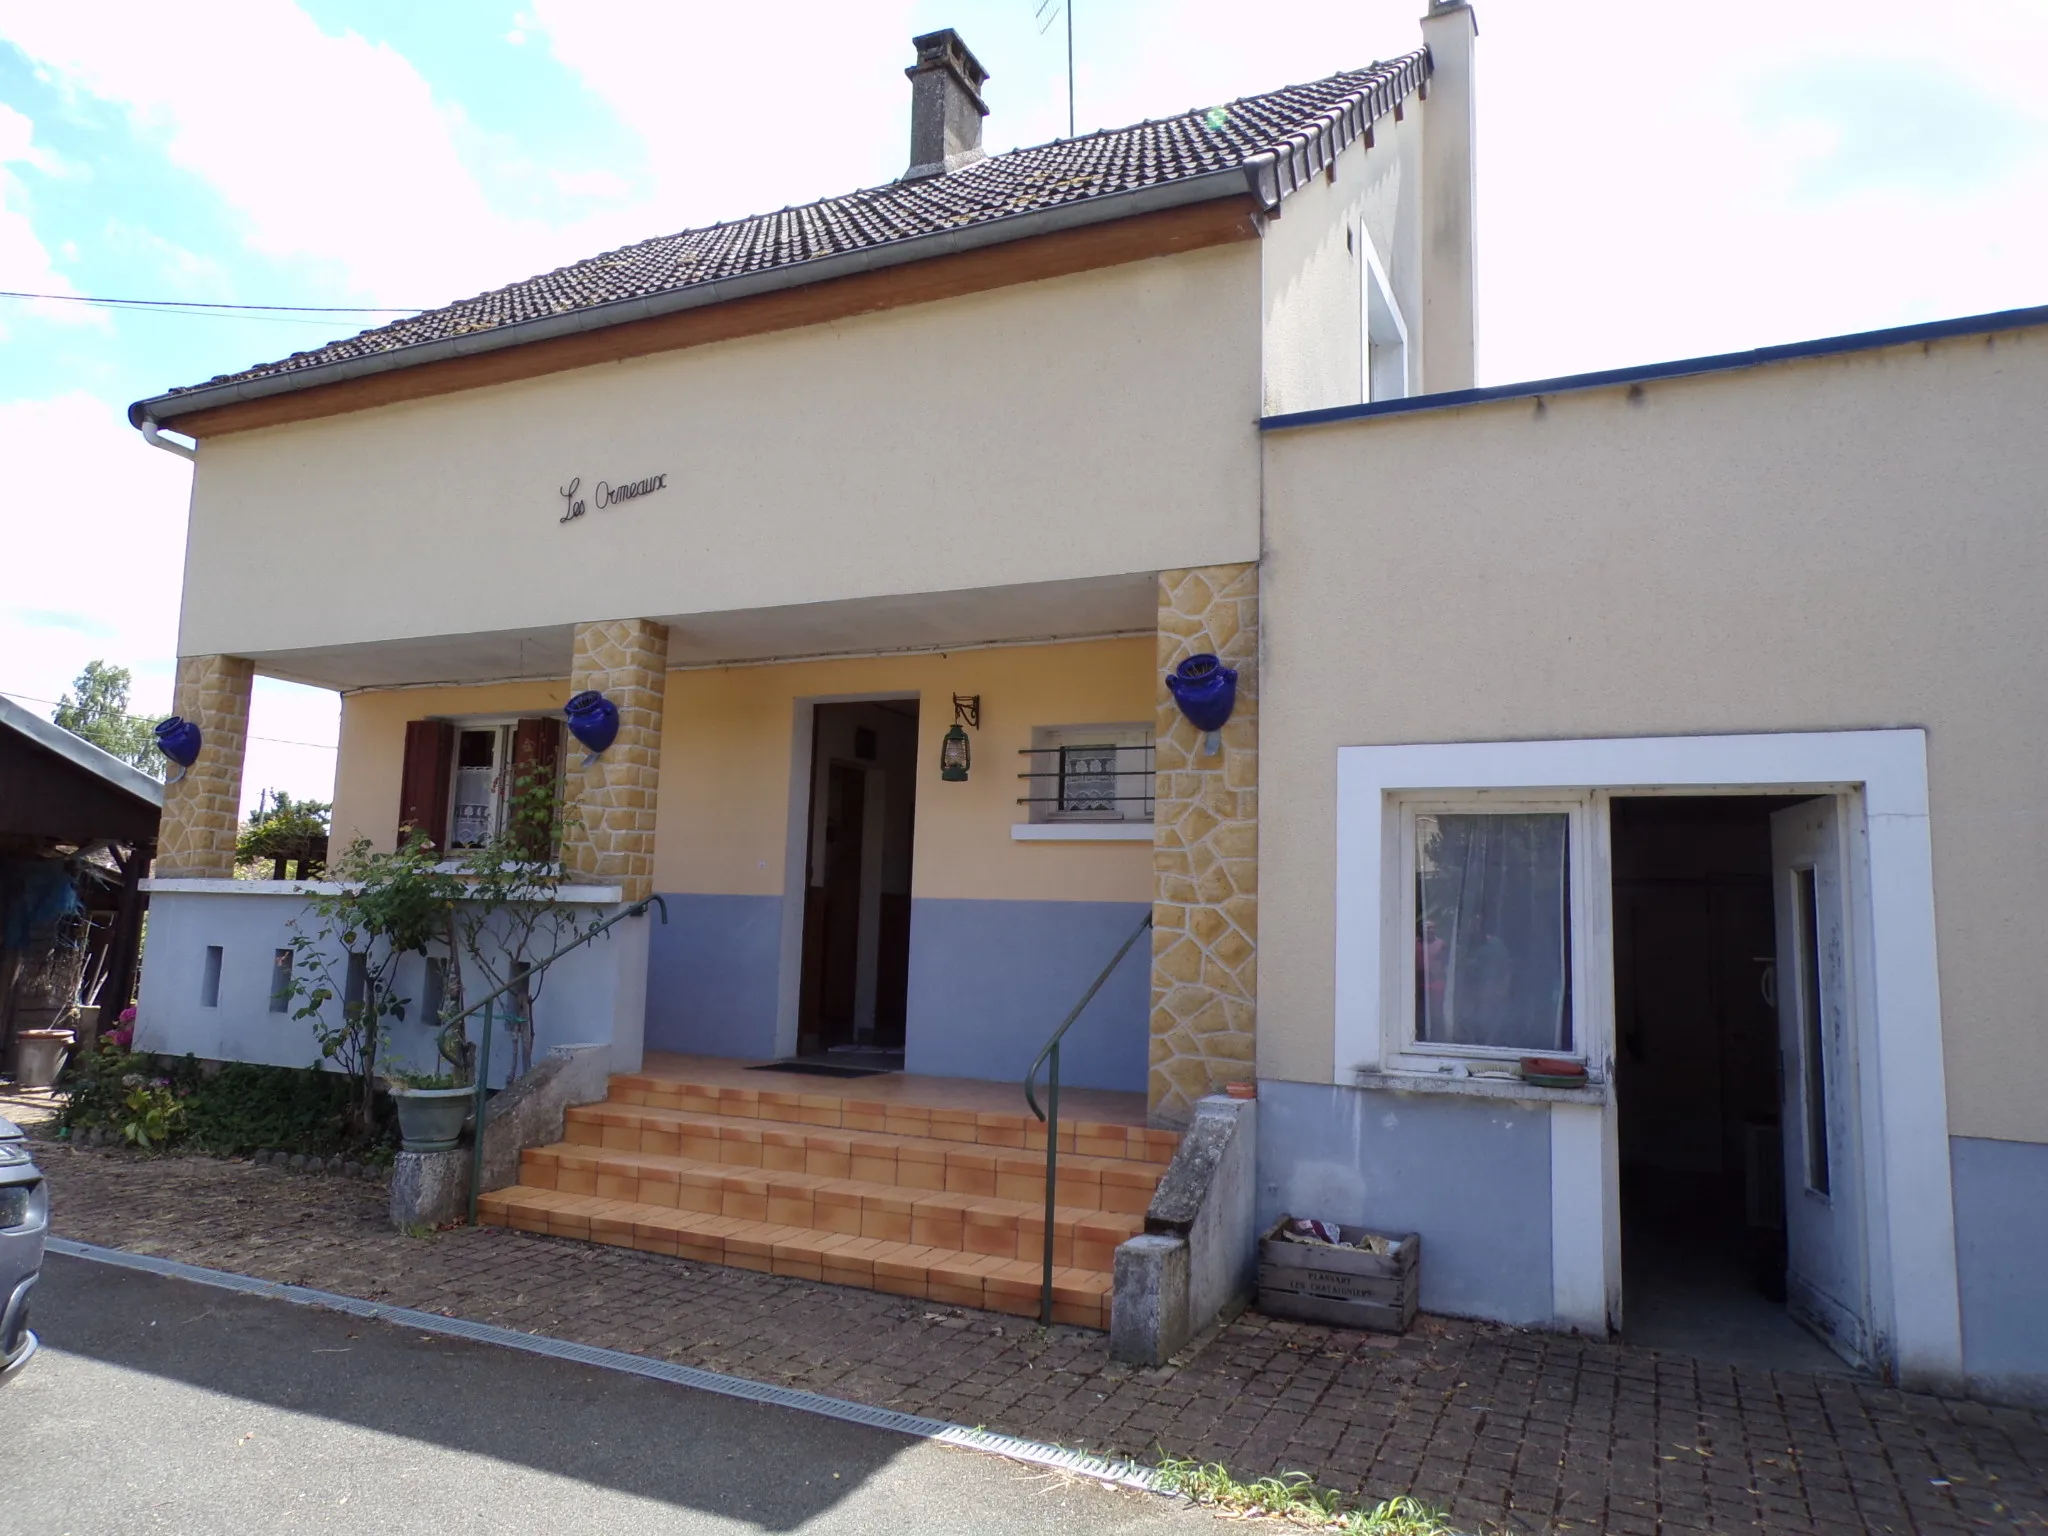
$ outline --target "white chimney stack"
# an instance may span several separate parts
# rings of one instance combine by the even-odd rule
[[[1433,64],[1422,121],[1420,196],[1422,227],[1422,389],[1438,394],[1476,386],[1476,228],[1474,46],[1477,30],[1475,14],[1466,0],[1431,0],[1421,28]]]

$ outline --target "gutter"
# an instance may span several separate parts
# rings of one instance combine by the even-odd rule
[[[156,420],[146,414],[136,423],[143,438],[149,445],[180,456],[190,461],[196,461],[197,449],[164,436],[160,433]],[[131,421],[133,421],[133,408],[131,408]]]
[[[159,436],[158,423],[225,405],[266,398],[461,357],[473,356],[863,273],[1213,200],[1249,195],[1270,215],[1281,198],[1275,154],[1268,151],[1237,166],[1157,186],[1094,198],[773,269],[494,328],[471,335],[425,342],[359,358],[141,400],[129,406],[128,419],[152,444],[191,458],[192,451]]]

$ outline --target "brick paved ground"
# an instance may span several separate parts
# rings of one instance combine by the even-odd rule
[[[1103,1335],[620,1250],[484,1229],[408,1239],[385,1224],[382,1186],[240,1164],[45,1145],[39,1153],[52,1180],[55,1229],[64,1236],[664,1358],[1034,1438],[1149,1458],[1161,1451],[1223,1462],[1241,1477],[1297,1468],[1334,1487],[1376,1498],[1407,1491],[1447,1509],[1468,1528],[1548,1532],[2048,1530],[2048,1414],[1937,1400],[1847,1378],[1728,1369],[1636,1349],[1426,1318],[1402,1341],[1244,1316],[1160,1371],[1131,1371],[1108,1362]]]

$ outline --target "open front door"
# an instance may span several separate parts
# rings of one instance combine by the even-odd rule
[[[1853,1362],[1865,1359],[1866,1285],[1861,1226],[1862,1191],[1856,1116],[1851,954],[1840,801],[1822,796],[1772,815],[1781,1091],[1786,1195],[1787,1297],[1791,1312]]]

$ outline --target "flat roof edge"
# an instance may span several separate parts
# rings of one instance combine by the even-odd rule
[[[2048,305],[2043,305],[1776,345],[1758,349],[1384,401],[1264,416],[1259,421],[1260,431],[1279,431],[1375,417],[1412,413],[1723,372],[1777,363],[2048,326]]]

